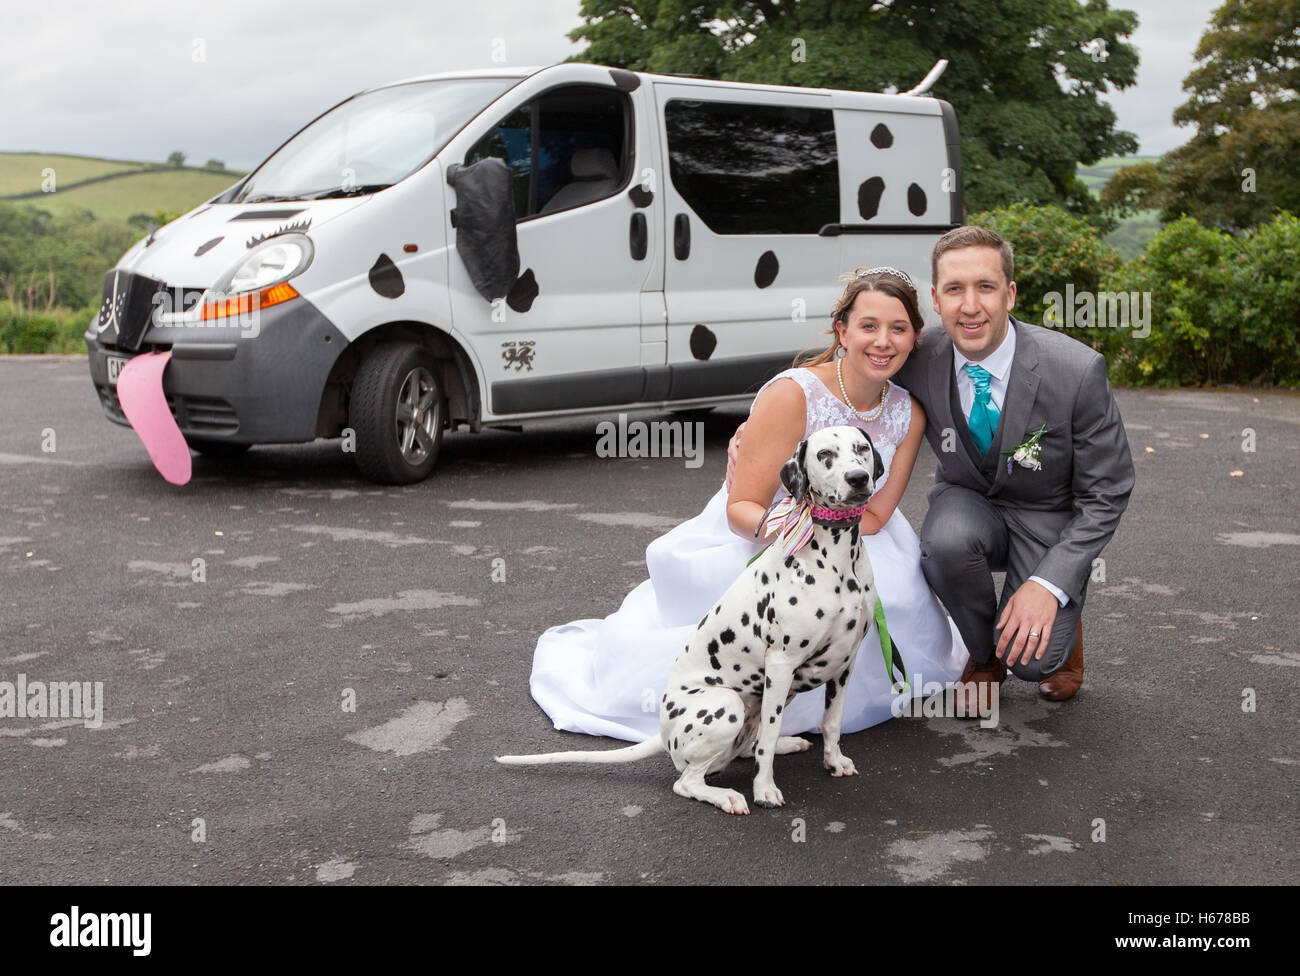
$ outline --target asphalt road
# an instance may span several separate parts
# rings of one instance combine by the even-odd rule
[[[436,476],[419,486],[383,489],[360,480],[336,442],[260,449],[226,467],[196,457],[193,481],[178,489],[158,477],[134,433],[103,419],[83,362],[0,360],[0,681],[102,681],[104,722],[0,717],[0,883],[889,883],[1272,884],[1296,882],[1300,553],[1300,396],[1230,392],[1119,392],[1138,472],[1136,491],[1085,609],[1086,683],[1074,701],[1051,705],[1015,679],[1004,686],[998,728],[950,719],[898,719],[844,739],[863,775],[831,780],[814,752],[776,761],[787,807],[734,818],[673,795],[667,758],[622,767],[501,769],[493,754],[618,745],[555,730],[527,693],[534,639],[545,626],[609,613],[644,575],[644,547],[660,532],[697,512],[719,484],[739,409],[709,415],[702,468],[674,459],[598,459],[595,420],[538,424],[523,433],[448,434]],[[902,508],[917,526],[934,461],[926,449]],[[749,793],[752,765],[734,765],[719,781]],[[1243,428],[1254,430],[1254,452],[1243,451]]]

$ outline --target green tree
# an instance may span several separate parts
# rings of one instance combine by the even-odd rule
[[[179,151],[173,151],[167,158],[167,164],[176,167],[182,167],[187,157],[185,154]]]
[[[922,0],[858,3],[820,0],[582,0],[583,23],[568,36],[589,45],[572,59],[639,70],[749,82],[874,91],[912,88],[940,57],[951,63],[933,92],[953,104],[961,126],[966,201],[969,212],[1025,201],[1059,205],[1077,214],[1096,214],[1097,203],[1074,173],[1077,165],[1136,151],[1136,137],[1115,127],[1115,113],[1102,99],[1111,86],[1124,89],[1136,82],[1137,51],[1123,40],[1138,24],[1135,13],[1110,8],[1106,0],[951,0],[940,5]]]
[[[1189,142],[1167,154],[1158,164],[1118,170],[1102,193],[1103,204],[1118,213],[1145,208],[1160,209],[1162,222],[1171,222],[1184,213],[1212,226],[1235,232],[1260,224],[1282,209],[1300,213],[1300,182],[1294,178],[1295,160],[1300,151],[1300,4],[1295,0],[1228,0],[1214,12],[1196,51],[1197,65],[1182,83],[1190,98],[1174,112],[1173,122],[1196,129]]]

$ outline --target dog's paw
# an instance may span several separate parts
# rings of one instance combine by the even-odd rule
[[[756,807],[771,808],[779,807],[784,805],[783,795],[774,783],[760,784],[756,781],[754,787],[754,800]]]
[[[831,772],[832,776],[837,777],[856,775],[857,771],[854,762],[842,753],[837,756],[824,756],[823,767]]]
[[[812,746],[812,742],[801,737],[793,736],[779,736],[774,752],[778,755],[790,754],[809,750]]]
[[[725,813],[739,815],[747,815],[749,811],[747,803],[743,795],[735,791],[727,790],[715,800],[715,805]]]

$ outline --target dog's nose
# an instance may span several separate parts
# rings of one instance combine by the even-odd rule
[[[864,470],[856,470],[846,474],[845,479],[849,486],[856,491],[865,489],[868,485],[870,480],[869,474]]]

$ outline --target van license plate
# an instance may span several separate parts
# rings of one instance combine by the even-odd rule
[[[128,357],[109,355],[106,358],[108,382],[111,387],[115,387],[120,373],[122,369],[128,361]]]

